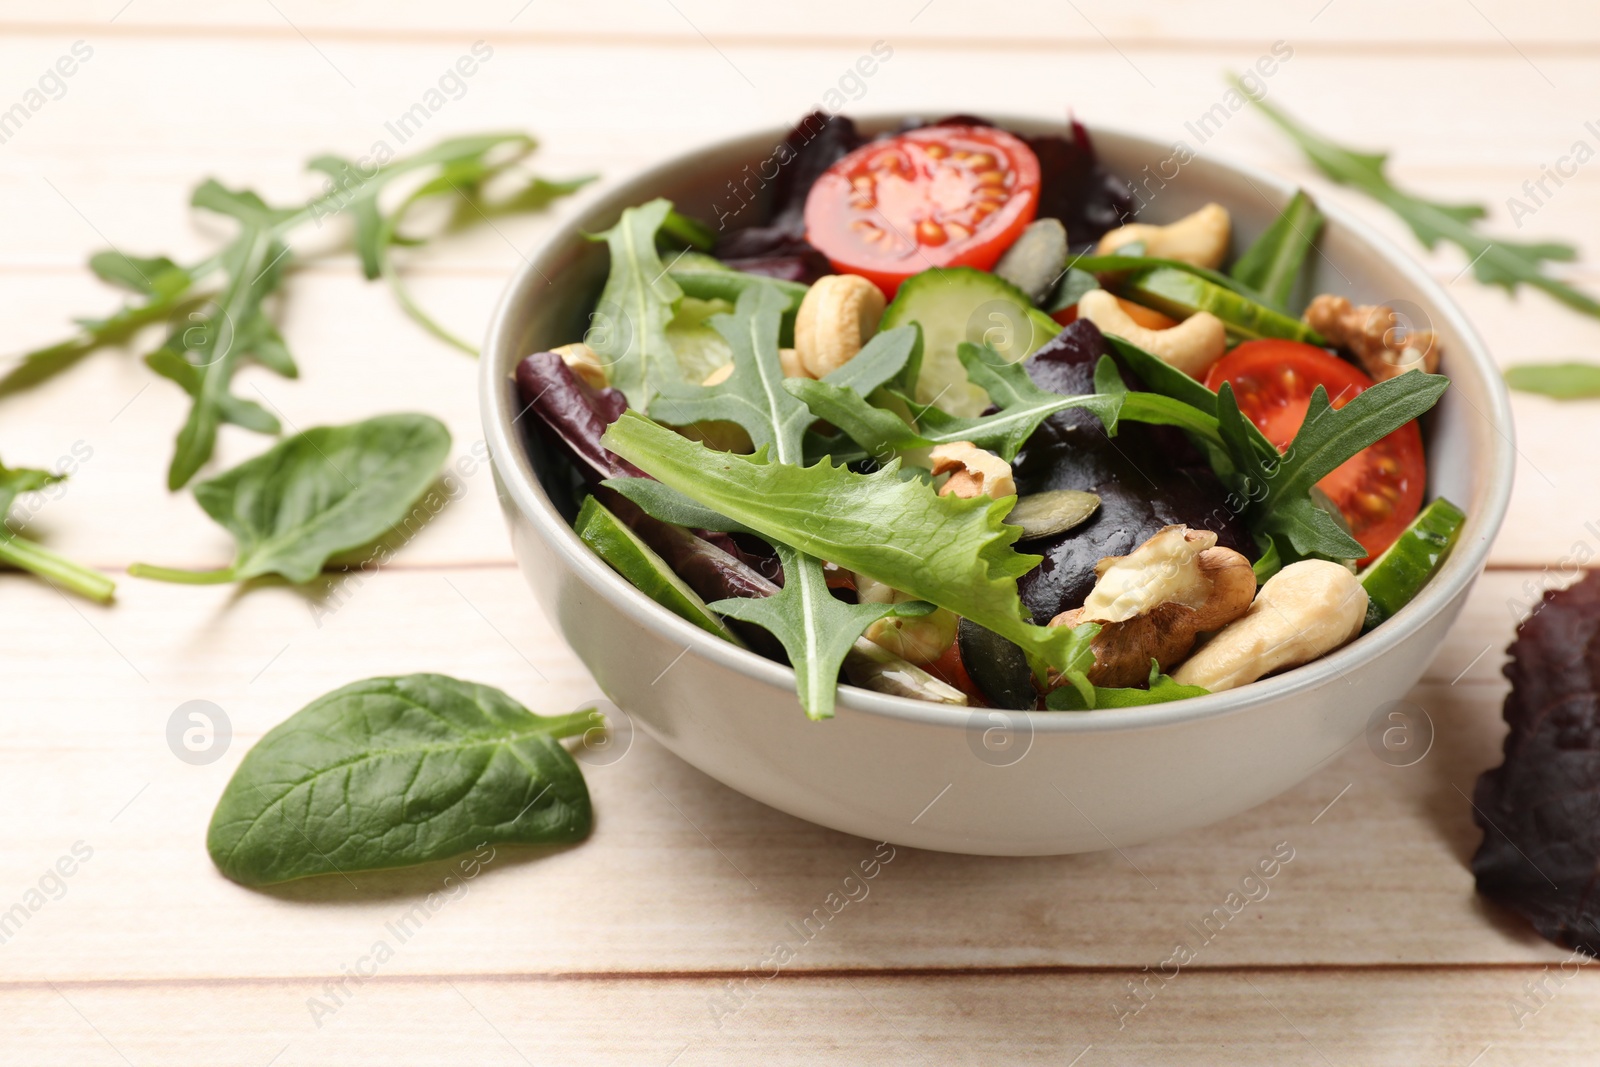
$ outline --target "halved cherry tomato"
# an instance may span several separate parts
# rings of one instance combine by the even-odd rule
[[[1286,449],[1304,420],[1313,391],[1320,383],[1337,409],[1375,382],[1361,370],[1313,345],[1287,340],[1259,340],[1242,343],[1210,368],[1204,384],[1215,391],[1224,380],[1231,383],[1241,410],[1281,452]],[[1360,452],[1328,474],[1317,484],[1340,509],[1355,536],[1372,558],[1396,541],[1421,507],[1427,474],[1419,425],[1414,420]]]
[[[904,279],[931,267],[966,266],[989,270],[1037,213],[1041,169],[1032,150],[1016,136],[992,127],[949,125],[925,127],[866,144],[837,162],[819,177],[808,194],[805,215],[808,241],[826,255],[836,270],[866,276],[891,297]]]
[[[958,689],[967,695],[972,706],[986,706],[983,695],[970,678],[961,659],[959,641],[953,643],[939,658],[925,665],[924,669],[941,681]]]

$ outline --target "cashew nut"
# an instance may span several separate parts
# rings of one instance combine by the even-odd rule
[[[1137,323],[1121,306],[1117,298],[1108,292],[1096,289],[1084,294],[1078,304],[1078,316],[1092,320],[1103,332],[1121,337],[1196,378],[1202,378],[1209,367],[1224,355],[1227,342],[1226,329],[1222,321],[1209,312],[1199,311],[1176,325],[1165,329],[1151,329]]]
[[[1108,232],[1101,239],[1096,250],[1100,254],[1110,254],[1131,243],[1142,242],[1147,256],[1171,259],[1213,269],[1221,265],[1228,250],[1231,225],[1228,210],[1215,203],[1208,203],[1197,211],[1165,226],[1136,223],[1122,226]]]
[[[820,378],[851,360],[876,332],[885,308],[885,294],[874,284],[861,276],[848,274],[824,276],[812,284],[798,309],[795,322],[795,351],[809,376]]]
[[[808,378],[812,377],[801,360],[795,348],[780,348],[778,352],[780,363],[785,378]]]
[[[605,366],[596,352],[585,343],[579,342],[558,347],[550,350],[558,355],[574,375],[595,389],[604,389],[609,387],[609,379]]]
[[[951,610],[940,608],[926,615],[903,618],[890,616],[878,620],[868,627],[864,635],[868,640],[914,664],[926,664],[940,658],[956,640],[958,617]],[[867,576],[858,574],[855,579],[858,598],[861,603],[896,604],[916,598]]]
[[[1173,673],[1174,680],[1183,685],[1198,685],[1215,692],[1247,684],[1273,671],[1310,662],[1344,645],[1360,632],[1368,606],[1368,594],[1353,574],[1340,564],[1322,560],[1304,560],[1285,567],[1265,583],[1248,612],[1215,635]]]
[[[1381,382],[1415,368],[1432,374],[1438,367],[1441,347],[1434,331],[1403,329],[1395,311],[1387,305],[1354,305],[1342,296],[1323,294],[1314,298],[1305,313],[1304,320],[1328,341],[1353,353],[1371,376]]]
[[[1164,672],[1188,655],[1199,634],[1220,629],[1247,612],[1255,592],[1255,576],[1248,559],[1232,549],[1216,547],[1216,533],[1177,525],[1163,528],[1125,557],[1106,557],[1097,567],[1099,577],[1084,606],[1056,616],[1049,624],[1071,626],[1094,621],[1102,626],[1092,645],[1095,661],[1087,676],[1095,685],[1124,687],[1142,685],[1148,678],[1152,658]]]
[[[939,490],[939,495],[953,495],[968,498],[986,495],[996,499],[1015,496],[1016,490],[1012,468],[1004,459],[967,441],[960,441],[935,446],[929,453],[932,475],[937,476],[948,472],[950,476]]]
[[[783,375],[787,378],[810,378],[809,374],[801,363],[794,348],[780,348],[778,352],[779,360]],[[703,379],[702,385],[708,387],[721,384],[733,376],[734,364],[729,362],[715,369]]]

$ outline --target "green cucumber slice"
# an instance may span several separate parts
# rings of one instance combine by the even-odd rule
[[[906,279],[883,315],[881,330],[916,322],[921,326],[923,343],[921,371],[913,391],[916,402],[934,405],[952,415],[972,417],[981,414],[990,404],[987,392],[970,382],[956,352],[960,343],[987,344],[1011,363],[1024,359],[1061,331],[1061,327],[1037,308],[1023,291],[993,274],[968,267],[930,269]]]
[[[1465,513],[1445,498],[1437,498],[1428,504],[1395,542],[1366,568],[1359,580],[1370,597],[1364,630],[1370,630],[1390,618],[1416,595],[1438,569],[1456,541],[1465,520]]]
[[[670,567],[612,512],[592,496],[585,498],[573,527],[583,541],[635,587],[669,610],[719,637],[737,644],[742,644],[719,618],[710,611],[706,604]]]
[[[1326,340],[1304,323],[1194,274],[1168,267],[1157,267],[1131,274],[1117,288],[1127,298],[1179,319],[1186,318],[1200,311],[1208,311],[1222,321],[1233,340],[1252,340],[1264,338],[1279,338],[1324,345]]]

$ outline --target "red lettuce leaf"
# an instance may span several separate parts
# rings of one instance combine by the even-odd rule
[[[1033,433],[1013,464],[1018,492],[1022,495],[1056,489],[1092,491],[1101,497],[1101,507],[1090,520],[1068,532],[1020,546],[1045,558],[1041,564],[1019,581],[1019,592],[1037,623],[1044,624],[1061,611],[1080,606],[1096,582],[1095,566],[1103,556],[1125,555],[1166,525],[1179,524],[1216,531],[1219,544],[1254,558],[1258,550],[1239,515],[1227,506],[1227,491],[1204,458],[1178,429],[1123,422],[1115,439],[1108,437],[1100,420],[1088,410],[1072,409],[1052,415]],[[1110,348],[1092,322],[1080,319],[1043,346],[1026,364],[1030,378],[1041,387],[1067,396],[1094,392],[1094,368]],[[1144,385],[1124,369],[1123,378],[1132,390]]]
[[[1502,712],[1510,730],[1504,742],[1504,763],[1480,776],[1474,792],[1475,820],[1485,835],[1472,863],[1478,892],[1527,919],[1542,936],[1554,942],[1600,957],[1600,763],[1600,579],[1592,572],[1571,588],[1547,593],[1532,615],[1520,627],[1504,672],[1512,685]]]

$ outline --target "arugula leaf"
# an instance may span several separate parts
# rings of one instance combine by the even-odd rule
[[[796,672],[797,693],[809,719],[818,720],[832,717],[838,676],[845,657],[868,626],[886,616],[916,617],[934,611],[933,604],[917,600],[897,604],[867,603],[851,604],[830,595],[820,562],[775,541],[784,576],[783,586],[772,596],[761,598],[727,598],[708,605],[713,611],[764,627],[782,643]]]
[[[1085,670],[1092,661],[1092,627],[1042,627],[1030,623],[1015,582],[1041,561],[1039,556],[1017,554],[1011,547],[1022,531],[1002,521],[1014,501],[940,496],[921,479],[902,479],[896,460],[867,476],[822,461],[809,468],[769,461],[763,452],[751,457],[714,452],[629,411],[610,426],[602,440],[606,447],[670,486],[779,543],[874,578],[917,599],[943,606],[1009,639],[1060,671]]]
[[[212,455],[219,426],[226,420],[266,433],[277,433],[278,421],[258,406],[231,395],[231,380],[241,360],[266,347],[270,353],[263,362],[275,369],[294,371],[293,363],[263,311],[263,300],[279,285],[286,248],[271,233],[285,212],[267,208],[254,193],[230,191],[211,180],[197,188],[192,203],[238,218],[241,231],[221,257],[227,281],[210,315],[192,315],[193,326],[172,332],[164,346],[145,358],[148,365],[189,391],[193,401],[188,418],[179,433],[168,473],[168,489],[176,490],[185,484]],[[176,363],[187,363],[189,370],[181,370]]]
[[[1304,190],[1297,190],[1293,197],[1269,227],[1237,260],[1229,273],[1234,279],[1259,291],[1267,304],[1281,311],[1285,311],[1308,253],[1311,249],[1325,221],[1321,213]]]
[[[1426,200],[1396,187],[1385,173],[1389,154],[1358,152],[1336,144],[1290,118],[1284,111],[1247,91],[1237,77],[1230,75],[1230,81],[1274,123],[1294,140],[1315,167],[1333,181],[1357,189],[1387,207],[1406,223],[1424,247],[1432,250],[1441,239],[1459,248],[1468,258],[1478,281],[1513,291],[1521,284],[1538,288],[1569,307],[1590,316],[1600,317],[1600,301],[1544,272],[1546,263],[1573,261],[1577,253],[1572,245],[1556,242],[1520,242],[1485,236],[1473,226],[1487,215],[1479,204],[1452,204]]]
[[[1235,463],[1240,492],[1251,502],[1252,527],[1282,539],[1299,554],[1335,559],[1360,559],[1367,553],[1332,514],[1315,503],[1311,495],[1316,483],[1349,458],[1430,409],[1449,385],[1447,376],[1409,372],[1363,390],[1339,408],[1333,408],[1323,387],[1314,389],[1303,424],[1282,457],[1268,457],[1256,448],[1249,421],[1240,412],[1231,386],[1225,382],[1218,395],[1218,428]]]
[[[1520,391],[1543,395],[1562,400],[1590,398],[1600,396],[1600,366],[1577,361],[1551,364],[1525,364],[1505,369],[1504,377],[1509,387]]]
[[[403,520],[425,521],[431,509],[418,516],[414,505],[436,477],[449,451],[450,435],[442,423],[428,415],[398,414],[377,417],[349,425],[312,428],[278,443],[266,452],[194,488],[194,496],[204,511],[233,534],[238,544],[236,563],[220,570],[194,571],[138,563],[128,569],[131,576],[188,584],[219,584],[276,573],[297,584],[313,580],[332,555],[369,544]]]
[[[610,271],[585,340],[608,366],[612,386],[622,391],[633,409],[648,410],[654,397],[666,387],[682,383],[682,374],[665,332],[684,293],[662,262],[656,248],[656,236],[673,205],[660,197],[643,205],[625,209],[616,225],[595,238],[605,240],[610,250]]]
[[[777,286],[751,285],[740,294],[733,314],[713,317],[712,324],[726,338],[733,357],[733,374],[714,388],[669,384],[650,406],[652,416],[677,425],[725,419],[744,427],[756,447],[770,451],[780,465],[801,463],[803,435],[814,417],[804,404],[782,388],[785,380],[778,354],[779,321],[790,300]],[[773,537],[787,576],[782,591],[768,598],[717,602],[712,609],[768,628],[784,645],[797,672],[800,700],[811,718],[831,717],[840,662],[867,626],[895,610],[889,605],[851,605],[834,598],[826,586],[819,562],[792,550],[778,534]],[[902,368],[916,343],[917,330],[903,328],[857,356],[868,361],[854,372],[854,380],[887,379]],[[666,503],[678,513],[674,520],[709,519],[714,529],[728,524],[713,516],[684,514],[681,503],[663,499],[663,490],[640,484],[632,490],[645,498],[638,502]]]
[[[986,347],[963,342],[958,348],[958,357],[972,383],[984,389],[1000,412],[976,417],[954,416],[932,406],[911,405],[903,396],[897,399],[917,410],[919,426],[914,428],[892,411],[872,404],[855,391],[841,388],[829,380],[787,379],[784,387],[802,399],[815,415],[839,427],[869,453],[879,456],[956,441],[970,441],[1011,461],[1042,421],[1059,411],[1084,407],[1099,417],[1109,433],[1114,435],[1119,419],[1179,426],[1215,440],[1217,432],[1214,416],[1157,394],[1127,391],[1108,356],[1096,368],[1097,393],[1066,397],[1034,385],[1022,363],[1011,363]]]
[[[268,732],[247,754],[220,797],[207,833],[207,851],[224,876],[247,886],[267,885],[314,875],[391,868],[445,858],[487,843],[556,844],[580,840],[590,833],[593,811],[580,768],[558,741],[596,728],[598,715],[591,708],[557,717],[537,717],[502,691],[433,673],[362,680],[320,697]]]
[[[1041,307],[1046,313],[1051,315],[1075,306],[1085,293],[1100,287],[1097,277],[1086,270],[1070,266],[1062,275],[1048,299]]]
[[[1071,711],[1142,706],[1206,695],[1210,692],[1203,687],[1177,684],[1170,676],[1161,673],[1157,662],[1152,658],[1148,689],[1091,686],[1093,702],[1085,700],[1083,693],[1076,684],[1058,687],[1047,694],[1045,704],[1050,710]]]
[[[777,345],[781,316],[788,299],[774,287],[757,284],[741,293],[732,315],[715,315],[709,322],[726,339],[733,356],[733,374],[714,388],[664,380],[649,408],[652,417],[672,425],[684,426],[701,421],[722,420],[733,422],[745,429],[756,447],[771,446],[778,462],[799,463],[803,433],[813,419],[807,407],[783,388],[784,378]]]
[[[588,181],[550,182],[534,177],[500,200],[485,200],[482,185],[507,171],[537,146],[532,138],[522,133],[498,133],[450,138],[412,156],[368,166],[325,155],[311,160],[310,168],[328,176],[329,189],[299,207],[273,207],[249,190],[231,190],[210,179],[195,188],[192,205],[230,216],[239,221],[238,235],[220,252],[185,267],[164,256],[138,257],[111,250],[91,256],[90,267],[102,280],[135,293],[136,299],[105,318],[80,318],[78,334],[22,355],[0,380],[0,397],[31,387],[101,348],[135,341],[148,326],[169,324],[169,336],[146,358],[153,370],[184,388],[194,400],[169,471],[169,486],[181,487],[210,456],[218,424],[230,422],[263,432],[278,433],[277,420],[254,403],[232,396],[228,384],[240,359],[248,357],[287,377],[295,376],[294,363],[262,304],[296,258],[286,253],[289,233],[306,224],[348,215],[355,222],[355,246],[367,277],[386,276],[405,312],[443,339],[472,350],[433,322],[410,298],[389,260],[390,245],[421,243],[398,232],[400,217],[423,196],[456,195],[458,212],[472,222],[515,211],[536,210]],[[377,199],[393,180],[427,167],[438,171],[387,217]],[[206,281],[223,274],[220,288],[207,288]]]
[[[49,582],[101,603],[108,603],[113,597],[115,584],[103,575],[57,554],[2,525],[18,495],[38,491],[65,480],[65,475],[34,468],[9,468],[0,462],[0,562],[36,574]]]

